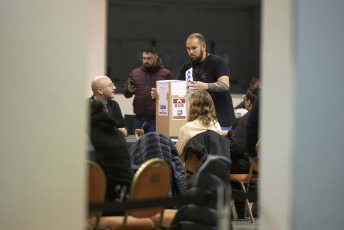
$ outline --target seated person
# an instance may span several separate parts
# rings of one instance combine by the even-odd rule
[[[256,164],[260,161],[259,160],[260,151],[259,146],[257,149],[257,143],[259,139],[260,141],[259,132],[259,109],[260,105],[259,101],[259,97],[258,97],[255,102],[252,108],[250,115],[247,120],[246,135],[246,141],[247,151],[250,157],[250,161]],[[254,216],[258,216],[258,211],[259,201],[255,202],[254,201],[252,208],[252,212]]]
[[[262,87],[261,86],[261,83],[258,77],[256,76],[252,76],[249,81],[248,84],[248,85],[247,89],[258,88]],[[234,108],[234,110],[239,109],[245,109],[245,102],[244,100]]]
[[[114,128],[115,120],[103,111],[103,104],[93,99],[90,103],[90,139],[93,149],[92,160],[96,162],[103,169],[107,182],[105,201],[120,202],[124,199],[126,194],[129,190],[133,175],[131,167],[130,157],[126,141],[125,141],[124,137],[120,131]],[[115,215],[121,213],[114,213],[103,213],[103,215]]]
[[[257,97],[258,96],[259,88],[254,88],[248,89],[244,97],[245,108],[248,112],[243,117],[239,118],[233,126],[233,129],[226,134],[230,141],[230,154],[232,162],[231,169],[231,174],[244,174],[249,172],[250,164],[249,160],[249,156],[247,152],[246,141],[246,132],[247,120],[250,114],[250,112]]]
[[[109,77],[105,76],[98,76],[92,80],[91,87],[93,92],[93,96],[89,98],[91,99],[89,100],[95,100],[99,101],[103,103],[103,110],[111,117],[115,120],[115,124],[114,127],[119,129],[117,130],[121,131],[126,137],[127,135],[127,128],[120,108],[118,103],[115,101],[111,99],[113,99],[115,95],[114,95],[116,88],[114,84]]]
[[[226,136],[230,139],[230,153],[232,162],[231,167],[230,174],[249,174],[250,164],[249,157],[247,149],[246,140],[246,130],[248,117],[250,116],[253,106],[258,96],[259,90],[258,86],[254,88],[248,89],[244,97],[244,101],[245,107],[248,112],[242,117],[238,119],[234,125],[232,130],[228,132]],[[235,201],[236,210],[239,218],[245,218],[245,202]],[[236,190],[241,190],[240,184],[232,182],[232,188]]]
[[[217,119],[214,104],[211,97],[208,92],[204,91],[195,91],[191,97],[190,105],[187,123],[181,127],[176,145],[178,153],[182,160],[184,160],[182,155],[185,146],[189,140],[198,134],[206,131],[211,130],[216,132],[222,135],[222,131],[219,123]]]

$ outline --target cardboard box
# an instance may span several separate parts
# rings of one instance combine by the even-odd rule
[[[173,137],[178,137],[180,128],[187,122],[187,118],[189,106],[189,97],[187,94],[187,81],[171,80],[165,80],[163,81],[157,81],[156,117],[156,131],[168,136]]]

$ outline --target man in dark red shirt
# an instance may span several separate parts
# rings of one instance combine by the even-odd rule
[[[167,70],[162,64],[162,60],[158,55],[157,49],[152,46],[147,46],[142,51],[142,65],[138,68],[132,70],[122,88],[123,93],[126,98],[130,98],[135,94],[133,105],[135,116],[133,129],[143,129],[145,133],[152,132],[156,132],[156,124],[155,120],[156,112],[156,100],[151,98],[151,89],[156,87],[156,81],[161,80],[171,80],[172,76],[171,71]]]

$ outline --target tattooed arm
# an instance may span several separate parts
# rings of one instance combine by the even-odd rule
[[[215,92],[224,92],[229,90],[229,87],[223,82],[217,82],[213,83],[208,83],[208,91]]]
[[[222,77],[218,78],[218,81],[214,83],[207,83],[196,81],[190,82],[192,83],[192,87],[190,84],[190,87],[195,89],[196,90],[205,90],[215,92],[224,92],[229,90],[229,77],[227,76],[220,76]]]

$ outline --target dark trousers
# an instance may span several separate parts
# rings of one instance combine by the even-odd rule
[[[134,133],[135,133],[135,129],[143,129],[144,131],[144,133],[155,132],[156,130],[156,120],[154,119],[155,120],[146,121],[140,120],[135,117],[134,119],[133,132]]]

